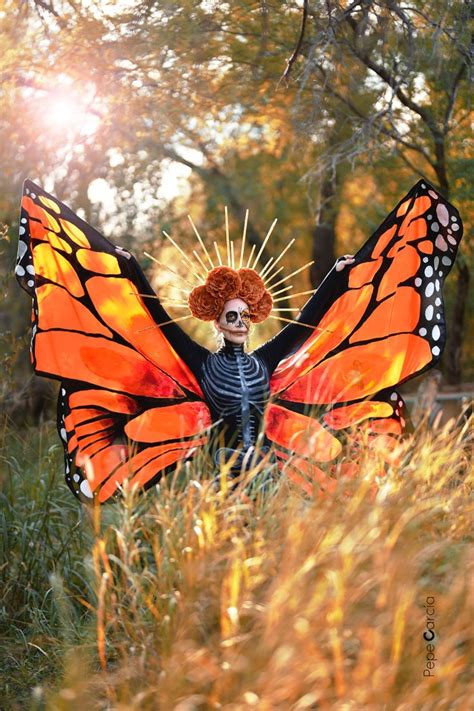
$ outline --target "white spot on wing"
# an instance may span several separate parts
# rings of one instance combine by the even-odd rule
[[[434,292],[434,286],[433,282],[429,282],[426,287],[425,290],[425,294],[427,297],[431,297]]]
[[[25,241],[21,240],[20,239],[18,244],[17,259],[21,260],[27,250],[27,245]]]
[[[433,317],[434,309],[432,304],[428,305],[426,309],[425,308],[425,313],[426,319],[430,321]]]
[[[80,489],[83,494],[87,497],[89,498],[93,498],[93,496],[89,483],[85,478],[81,483],[80,485]]]
[[[440,353],[441,352],[439,347],[435,345],[432,349],[432,352],[434,356],[438,356]]]
[[[443,226],[447,226],[449,222],[449,214],[447,209],[445,205],[441,203],[440,202],[437,206],[436,211],[437,217],[439,221]]]
[[[439,340],[441,333],[440,329],[438,325],[435,325],[432,330],[432,336],[435,341]]]
[[[446,240],[440,235],[438,235],[436,239],[435,244],[437,248],[444,252],[447,251],[448,247]]]

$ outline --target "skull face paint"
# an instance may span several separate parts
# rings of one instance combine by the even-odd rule
[[[216,328],[223,333],[225,339],[233,343],[240,344],[244,343],[248,335],[250,328],[250,314],[248,306],[241,298],[228,300],[225,304],[223,310],[215,324]]]

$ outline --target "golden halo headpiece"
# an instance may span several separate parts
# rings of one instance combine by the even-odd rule
[[[216,264],[210,254],[191,217],[188,218],[198,241],[201,254],[193,248],[192,256],[187,254],[166,231],[162,231],[166,238],[179,253],[188,269],[187,279],[183,277],[171,267],[145,252],[146,255],[161,267],[165,267],[173,276],[174,288],[184,293],[187,297],[162,299],[171,306],[191,310],[191,315],[171,319],[177,321],[193,317],[206,321],[218,319],[227,300],[240,297],[249,306],[251,322],[258,323],[264,321],[268,316],[284,321],[294,321],[281,315],[282,311],[298,312],[299,308],[278,306],[277,302],[285,301],[291,296],[301,296],[314,293],[314,290],[288,294],[294,285],[283,284],[312,264],[313,260],[285,276],[280,275],[284,267],[277,265],[296,240],[293,237],[277,257],[270,257],[258,272],[256,268],[277,222],[274,220],[255,255],[256,247],[254,243],[245,264],[244,259],[248,221],[248,210],[246,211],[240,248],[240,258],[237,257],[234,241],[230,239],[228,213],[225,209],[226,260],[222,255],[217,242],[213,242]],[[187,288],[177,287],[176,278],[184,280]],[[275,280],[279,274],[282,278]]]

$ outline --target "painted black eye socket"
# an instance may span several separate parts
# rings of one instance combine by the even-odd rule
[[[234,323],[237,321],[238,317],[238,315],[236,311],[228,311],[226,314],[226,322],[229,323]]]

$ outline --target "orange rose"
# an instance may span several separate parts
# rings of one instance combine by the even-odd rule
[[[262,297],[256,304],[251,306],[251,321],[254,323],[258,323],[264,321],[270,314],[272,310],[273,304],[273,300],[271,294],[267,291],[265,291]]]
[[[225,300],[222,298],[218,298],[210,291],[206,285],[202,285],[193,289],[189,295],[188,304],[192,315],[204,321],[210,321],[218,318],[223,308]]]
[[[205,284],[197,287],[192,290],[189,296],[188,302],[192,315],[202,320],[207,321],[218,319],[226,302],[234,298],[241,298],[249,307],[252,322],[257,323],[266,319],[272,310],[273,302],[271,295],[266,289],[263,280],[253,269],[243,268],[237,270],[224,266],[220,266],[211,270],[208,275]]]
[[[262,298],[266,291],[264,283],[261,277],[252,269],[244,268],[237,270],[241,280],[241,287],[238,294],[239,298],[243,299],[250,307],[258,303]]]
[[[210,293],[218,299],[222,299],[224,302],[236,297],[239,291],[241,285],[241,281],[238,273],[230,267],[221,266],[213,269],[209,272],[206,281],[206,287]]]

